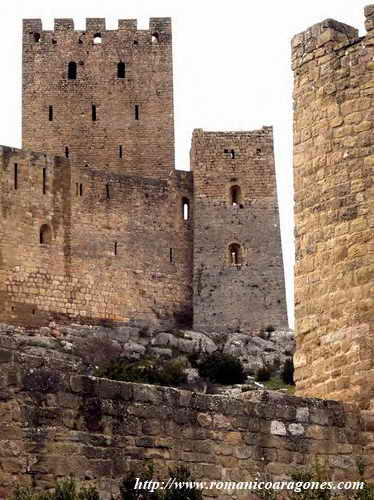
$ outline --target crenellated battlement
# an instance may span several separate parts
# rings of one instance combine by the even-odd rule
[[[316,57],[322,57],[328,52],[346,45],[351,42],[358,40],[358,30],[351,26],[337,21],[333,19],[327,19],[312,26],[305,31],[294,36],[291,42],[292,54],[292,67],[293,69],[308,62]]]
[[[162,33],[171,33],[171,18],[167,17],[164,18],[156,17],[149,19],[149,28],[146,30],[137,30],[137,19],[118,19],[118,30],[106,30],[106,18],[86,18],[86,26],[85,31],[95,33],[122,31],[135,31],[150,32],[151,34]],[[39,34],[52,32],[49,30],[43,30],[42,19],[23,19],[23,31],[30,34],[40,33]],[[75,31],[81,34],[83,30],[75,30],[74,20],[70,18],[58,18],[54,20],[54,32],[71,31]]]
[[[374,4],[372,4],[367,6],[366,6],[364,11],[365,17],[365,27],[368,33],[372,31],[374,28]]]
[[[371,36],[371,32],[374,28],[374,5],[367,5],[364,10],[365,20],[365,25],[367,32],[366,37],[359,37],[359,32],[355,27],[339,22],[333,19],[327,19],[310,27],[306,30],[294,36],[291,41],[292,57],[292,68],[295,69],[316,58],[322,57],[331,52],[343,49],[348,45],[361,42],[366,38]]]
[[[6,170],[10,161],[13,159],[15,161],[21,161],[30,168],[38,166],[48,166],[53,165],[70,166],[70,160],[62,156],[47,154],[43,152],[38,152],[27,149],[23,149],[1,145],[0,146],[0,163],[3,167],[4,170]]]

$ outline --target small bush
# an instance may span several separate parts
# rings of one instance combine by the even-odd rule
[[[270,369],[266,366],[263,367],[258,369],[256,373],[256,377],[255,378],[257,382],[266,382],[270,380],[272,374]]]
[[[148,489],[135,489],[136,482],[136,476],[144,484],[145,481],[155,480],[153,466],[148,466],[145,472],[137,476],[133,473],[131,473],[125,478],[123,480],[120,486],[120,495],[122,500],[201,500],[203,499],[201,491],[195,488],[191,488],[183,486],[179,483],[190,483],[194,481],[188,469],[184,467],[179,467],[174,470],[169,470],[170,479],[175,479],[175,483],[173,484],[179,487],[162,490],[156,490],[152,492]]]
[[[246,378],[243,367],[240,360],[231,355],[217,351],[205,356],[199,366],[199,375],[214,383],[225,385],[239,384],[245,382]]]
[[[53,492],[38,492],[30,488],[17,488],[13,495],[12,500],[100,500],[100,497],[97,491],[94,487],[78,489],[76,483],[73,479],[69,478],[57,483]]]
[[[97,370],[95,373],[96,376],[112,379],[112,380],[152,384],[166,386],[178,386],[186,382],[186,377],[184,370],[186,367],[186,362],[182,359],[176,359],[165,361],[158,358],[149,357],[139,361],[129,361],[120,358],[111,361],[107,367],[101,370]]]
[[[119,345],[111,340],[108,335],[98,337],[89,337],[78,342],[76,353],[82,360],[85,364],[91,367],[97,367],[100,369],[105,369],[111,362],[111,360],[118,358],[120,355],[121,349]]]
[[[264,340],[269,340],[270,334],[271,333],[267,332],[264,328],[261,328],[258,333],[258,337],[262,338]]]
[[[288,385],[294,385],[294,367],[293,360],[291,359],[286,359],[281,375],[281,377],[284,383]]]
[[[123,500],[161,500],[161,496],[157,490],[153,492],[146,489],[135,489],[137,482],[137,476],[141,482],[147,481],[154,480],[154,470],[152,465],[148,465],[144,471],[140,474],[135,474],[134,472],[130,472],[127,477],[123,479],[120,485],[120,498]]]
[[[165,490],[162,496],[162,500],[203,500],[202,492],[195,488],[184,487],[182,488],[173,488]],[[187,468],[182,466],[183,467],[179,467],[173,471],[169,469],[170,478],[175,478],[177,483],[189,483],[194,482],[194,479],[191,474]]]

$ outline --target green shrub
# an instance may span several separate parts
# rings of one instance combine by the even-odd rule
[[[258,369],[256,373],[256,377],[255,378],[257,382],[266,382],[270,380],[272,375],[271,371],[268,366],[263,366],[263,367]]]
[[[153,472],[154,470],[152,465],[146,468],[144,473],[136,475],[132,472],[122,480],[120,487],[120,495],[122,500],[201,500],[203,499],[201,491],[195,488],[189,488],[188,485],[183,485],[180,483],[190,483],[194,481],[189,470],[185,467],[179,467],[174,470],[175,471],[169,470],[170,479],[175,479],[174,486],[169,489],[163,490],[159,489],[152,492],[148,489],[135,489],[136,482],[136,478],[139,477],[139,480],[143,483],[152,479],[156,480]],[[167,480],[164,481],[166,484]]]
[[[183,371],[186,367],[186,363],[183,359],[163,360],[156,358],[149,357],[139,361],[129,361],[121,358],[113,360],[108,366],[95,372],[95,376],[107,378],[114,380],[141,383],[153,384],[165,386],[178,386],[186,382],[186,376]]]
[[[76,483],[73,479],[69,478],[57,483],[53,492],[37,492],[30,488],[16,488],[12,498],[15,500],[100,500],[100,496],[94,487],[77,489]]]
[[[157,490],[153,492],[146,489],[135,489],[136,482],[137,476],[142,482],[147,481],[154,479],[154,470],[152,465],[147,465],[144,471],[140,474],[135,474],[134,472],[130,472],[127,477],[123,479],[120,485],[120,498],[123,500],[161,500],[161,496]]]
[[[229,354],[223,353],[219,351],[216,351],[204,357],[198,368],[200,376],[206,378],[213,383],[225,385],[239,384],[245,382],[246,378],[243,367],[240,360]]]
[[[180,488],[176,488],[174,487],[170,489],[164,490],[164,494],[161,496],[162,500],[201,500],[203,499],[201,491],[195,488],[190,488],[185,486]],[[175,483],[190,483],[194,481],[193,477],[192,477],[190,472],[187,468],[182,466],[183,467],[179,467],[173,471],[169,469],[170,478],[175,478]]]
[[[284,383],[290,385],[294,385],[294,366],[292,358],[290,359],[286,359],[281,375],[281,377]]]

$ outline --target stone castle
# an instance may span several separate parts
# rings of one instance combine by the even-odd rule
[[[26,21],[24,39],[24,147],[41,153],[2,148],[1,320],[8,323],[38,325],[52,319],[119,320],[136,315],[147,319],[168,317],[177,322],[194,314],[194,324],[203,330],[244,327],[285,321],[285,314],[271,129],[245,133],[193,132],[190,173],[173,170],[170,21],[152,19],[150,30],[137,32],[133,21],[120,21],[118,32],[105,32],[102,20],[89,20],[86,33],[75,33],[71,20],[57,21],[54,33],[42,32],[40,21]],[[357,481],[357,463],[364,464],[364,478],[374,482],[373,234],[374,94],[374,4],[365,8],[366,35],[359,37],[356,29],[328,18],[292,38],[292,55],[294,75],[294,164],[296,233],[295,302],[297,350],[294,357],[297,397],[270,391],[250,391],[233,398],[83,376],[56,357],[23,352],[16,340],[19,328],[0,326],[0,497],[12,493],[15,482],[46,488],[52,487],[55,479],[71,474],[84,484],[94,483],[107,500],[118,491],[118,481],[123,471],[140,470],[145,459],[151,459],[161,476],[170,466],[187,465],[196,479],[221,481],[248,481],[268,475],[275,480],[306,469],[317,461],[325,466],[333,480]],[[204,497],[222,500],[250,498],[248,491],[217,488],[204,493]],[[113,97],[113,110],[105,113],[109,95]],[[120,99],[123,85],[131,98]],[[75,326],[88,336],[92,329]],[[63,153],[67,158],[45,155]],[[116,44],[122,35],[126,44]],[[163,70],[153,71],[156,62]]]
[[[200,129],[194,130],[191,151],[191,171],[175,170],[174,157],[173,83],[171,19],[151,18],[148,30],[137,30],[136,20],[119,20],[118,30],[106,30],[104,19],[91,18],[86,21],[86,31],[75,31],[72,19],[56,19],[54,31],[43,31],[41,20],[25,19],[23,33],[23,150],[2,147],[0,152],[1,214],[0,237],[0,320],[12,324],[42,326],[53,320],[124,323],[132,319],[190,324],[207,331],[257,331],[270,325],[275,328],[287,326],[287,318],[271,126],[250,132],[206,132]]]

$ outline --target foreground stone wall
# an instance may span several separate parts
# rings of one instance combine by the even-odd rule
[[[16,483],[36,485],[45,488],[52,486],[56,478],[72,474],[83,483],[95,482],[106,499],[115,492],[120,479],[128,470],[141,471],[146,458],[152,459],[158,476],[166,476],[169,468],[181,464],[188,465],[196,479],[243,481],[268,474],[275,478],[285,477],[292,471],[311,466],[317,458],[323,460],[335,480],[356,478],[355,459],[362,454],[359,415],[353,407],[343,403],[291,397],[283,394],[260,391],[245,393],[244,400],[195,393],[169,388],[118,382],[78,375],[67,371],[65,363],[19,353],[10,346],[0,350],[0,492],[2,496],[8,495]],[[209,491],[209,498],[233,498],[234,493],[229,491]]]
[[[355,28],[330,19],[322,22],[295,36],[292,42],[293,71],[295,76],[294,93],[294,168],[296,236],[295,303],[297,351],[295,359],[297,389],[300,395],[335,399],[358,402],[363,408],[369,409],[374,396],[374,354],[372,344],[373,326],[373,289],[374,273],[373,232],[374,98],[374,4],[365,8],[367,34],[360,38]]]

